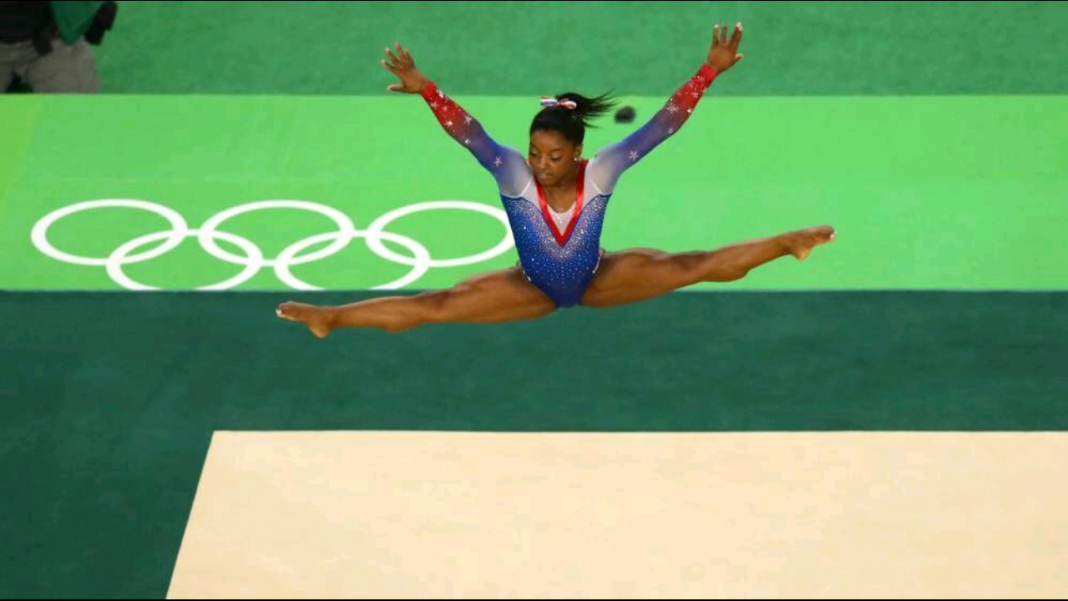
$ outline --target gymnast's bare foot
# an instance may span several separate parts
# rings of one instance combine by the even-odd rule
[[[289,302],[281,304],[275,312],[280,318],[305,324],[315,336],[321,339],[326,337],[332,329],[333,313],[331,309],[302,303]]]
[[[831,226],[818,226],[797,231],[784,235],[783,239],[790,253],[799,260],[805,260],[809,255],[816,246],[832,242],[836,236],[836,231]]]

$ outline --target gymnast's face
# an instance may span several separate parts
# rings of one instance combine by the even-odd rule
[[[557,185],[564,181],[578,169],[582,147],[568,140],[560,132],[545,130],[539,130],[531,134],[528,155],[528,161],[536,179],[542,186],[550,186]]]

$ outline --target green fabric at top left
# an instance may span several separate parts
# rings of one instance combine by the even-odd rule
[[[50,2],[54,19],[65,42],[72,43],[82,36],[92,24],[96,14],[104,3],[104,0],[82,0],[60,1],[55,0]]]

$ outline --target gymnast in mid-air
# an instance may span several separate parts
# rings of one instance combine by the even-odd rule
[[[604,217],[621,175],[682,128],[711,84],[743,58],[738,52],[744,30],[739,22],[728,39],[729,27],[716,25],[707,58],[693,75],[646,124],[622,141],[600,150],[589,160],[583,156],[585,133],[590,121],[609,112],[614,104],[605,96],[590,98],[571,92],[540,100],[541,107],[530,126],[527,156],[495,142],[475,119],[418,70],[410,51],[399,44],[387,50],[382,65],[400,80],[387,88],[391,92],[421,95],[447,134],[469,151],[495,179],[520,258],[514,267],[471,277],[448,289],[374,299],[340,306],[317,306],[287,301],[276,309],[278,317],[307,325],[321,339],[337,328],[376,328],[391,332],[402,332],[430,323],[489,323],[536,319],[576,305],[599,309],[647,300],[701,282],[727,282],[741,279],[754,268],[788,255],[804,260],[816,246],[833,241],[836,231],[828,226],[812,227],[715,249],[674,254],[653,249],[630,249],[608,253],[599,245]]]

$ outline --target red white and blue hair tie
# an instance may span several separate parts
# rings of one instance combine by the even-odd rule
[[[546,108],[550,107],[561,106],[570,110],[573,110],[577,108],[577,103],[572,100],[566,100],[560,101],[554,98],[546,97],[541,97],[541,105]]]

